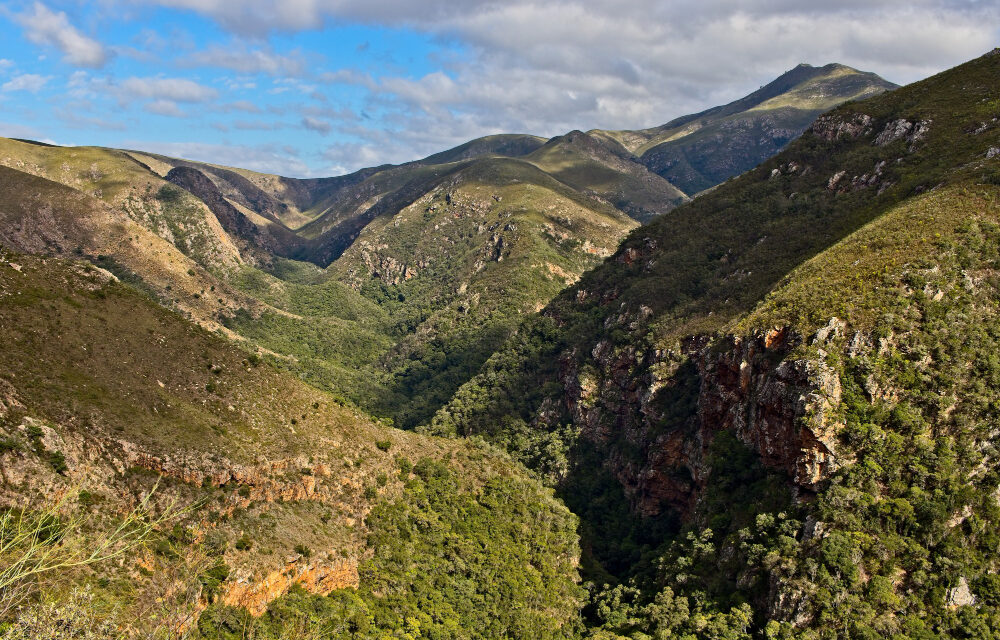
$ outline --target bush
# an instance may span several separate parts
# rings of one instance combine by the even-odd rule
[[[229,567],[224,562],[220,560],[212,567],[198,576],[199,581],[203,586],[202,594],[208,602],[213,602],[218,594],[221,584],[229,577],[230,571]]]
[[[68,466],[65,459],[64,454],[58,451],[52,451],[47,453],[46,458],[49,464],[56,473],[63,475],[68,471]]]

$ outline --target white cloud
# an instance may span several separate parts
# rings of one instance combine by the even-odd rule
[[[50,76],[43,76],[35,74],[22,74],[14,77],[5,83],[0,87],[4,91],[26,91],[34,93],[42,89],[51,78]]]
[[[141,99],[168,100],[178,102],[187,102],[194,103],[210,101],[218,97],[218,92],[214,89],[183,78],[151,77],[130,77],[121,82],[118,88],[123,98]]]
[[[277,54],[269,50],[247,48],[244,44],[233,43],[226,47],[216,46],[190,54],[179,61],[181,65],[219,67],[243,73],[252,74],[262,73],[274,76],[299,76],[305,74],[306,63],[300,52],[294,52],[290,55]]]
[[[255,104],[249,101],[235,101],[222,106],[222,110],[225,112],[240,111],[250,113],[260,113],[261,109]]]
[[[158,115],[173,117],[186,117],[187,115],[174,101],[161,99],[150,102],[143,107],[145,111]]]
[[[324,13],[328,13],[329,7],[322,7],[325,3],[314,0],[271,0],[259,1],[207,0],[158,0],[157,4],[179,8],[189,9],[210,15],[233,32],[248,35],[261,35],[276,29],[291,31],[316,28],[322,24]]]
[[[55,110],[56,116],[67,125],[74,128],[83,129],[97,129],[109,131],[125,131],[129,129],[125,122],[96,117],[82,116],[65,109]]]
[[[738,98],[801,62],[822,65],[833,61],[876,73],[899,84],[916,80],[986,52],[996,44],[1000,4],[967,0],[753,0],[673,0],[554,0],[542,3],[535,0],[422,0],[146,0],[154,3],[189,9],[211,17],[234,34],[259,37],[275,31],[317,29],[328,23],[362,23],[415,30],[441,42],[438,70],[421,77],[380,77],[345,68],[317,74],[316,79],[327,84],[347,84],[364,88],[369,93],[365,109],[376,117],[367,128],[357,127],[354,142],[332,147],[327,158],[337,166],[352,167],[389,160],[411,159],[479,135],[503,130],[555,135],[576,128],[639,128],[661,124],[675,117]]]
[[[274,130],[282,128],[282,124],[256,120],[237,120],[232,123],[232,127],[238,130],[251,131],[265,131]]]
[[[77,66],[92,67],[101,67],[108,61],[109,54],[106,48],[99,42],[86,36],[71,24],[64,12],[54,12],[40,2],[35,2],[30,11],[18,15],[16,19],[24,27],[26,38],[37,44],[56,47],[62,52],[64,61]]]

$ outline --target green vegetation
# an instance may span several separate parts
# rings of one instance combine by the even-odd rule
[[[706,637],[991,637],[999,622],[990,595],[996,544],[987,524],[997,517],[994,439],[992,356],[1000,330],[995,325],[998,205],[996,170],[985,150],[1000,143],[990,108],[998,57],[987,56],[913,86],[836,109],[809,134],[760,167],[634,232],[611,259],[554,300],[539,318],[530,319],[433,420],[432,432],[485,436],[552,481],[580,519],[584,547],[594,554],[583,566],[595,584],[585,618],[597,637],[640,637],[668,633]],[[768,355],[772,372],[783,362],[820,362],[837,376],[844,394],[834,410],[842,428],[836,447],[841,466],[816,487],[798,488],[809,500],[790,500],[782,474],[765,469],[726,432],[716,434],[713,457],[668,468],[656,466],[659,438],[678,437],[682,451],[709,436],[700,424],[698,388],[707,383],[696,359],[726,348],[725,334],[759,336],[775,327],[788,327],[793,337],[787,350]],[[595,460],[603,460],[630,499],[641,489],[634,477],[648,471],[667,475],[659,485],[701,496],[681,527],[661,523],[659,543],[642,545],[655,518],[632,524],[630,514],[586,508],[614,487],[594,473]],[[874,144],[874,138],[900,121],[931,123],[921,137]],[[813,345],[811,336],[833,319],[825,338]],[[867,125],[837,134],[841,122]]]
[[[636,579],[628,589],[617,587],[599,594],[594,608],[598,622],[621,633],[621,624],[647,626],[652,613],[633,613],[659,598],[659,588],[694,599],[710,611],[724,612],[747,603],[756,604],[755,624],[769,637],[837,638],[850,637],[991,637],[1000,623],[1000,613],[992,589],[998,541],[992,525],[1000,515],[994,495],[1000,479],[987,461],[995,454],[993,407],[997,401],[993,353],[1000,330],[995,314],[996,282],[976,277],[1000,266],[1000,193],[993,189],[936,193],[896,210],[820,256],[767,299],[760,312],[765,318],[776,309],[809,311],[831,291],[832,281],[810,267],[822,262],[835,275],[860,240],[887,243],[879,264],[890,266],[893,243],[908,241],[902,227],[913,228],[913,211],[942,213],[939,233],[893,273],[859,271],[866,286],[833,290],[833,294],[858,305],[849,314],[868,335],[883,341],[845,358],[847,336],[824,348],[826,356],[810,346],[788,356],[822,358],[839,373],[843,392],[839,455],[850,461],[822,486],[814,502],[794,504],[787,496],[787,481],[765,471],[726,431],[717,435],[711,475],[694,519],[653,564],[662,568],[652,583]],[[787,609],[763,613],[777,583]],[[956,595],[961,584],[969,584],[969,600]],[[893,390],[874,398],[867,389]],[[735,632],[744,628],[744,622],[736,619]],[[944,201],[954,206],[936,209]]]
[[[132,636],[153,637],[210,605],[197,624],[204,636],[220,637],[249,623],[246,611],[222,605],[239,577],[258,580],[285,567],[291,552],[303,556],[298,563],[344,572],[343,585],[360,573],[358,587],[337,589],[331,597],[307,595],[297,589],[273,602],[258,623],[262,629],[302,630],[303,615],[324,629],[350,619],[384,633],[418,623],[434,634],[465,638],[464,621],[477,615],[486,630],[500,625],[521,637],[561,637],[577,623],[581,604],[575,519],[548,491],[503,456],[465,441],[445,441],[390,430],[264,362],[253,367],[239,348],[160,307],[139,292],[82,263],[1,252],[0,257],[0,324],[7,338],[0,359],[0,382],[0,438],[9,443],[0,457],[4,477],[31,478],[31,486],[5,484],[2,496],[37,501],[48,491],[74,498],[60,507],[59,522],[85,522],[58,547],[27,545],[49,559],[94,551],[99,560],[105,544],[117,544],[114,518],[158,481],[165,501],[149,508],[155,514],[137,524],[145,544],[134,548],[97,568],[73,560],[72,570],[46,573],[47,580],[32,580],[10,633],[37,633],[50,601],[61,603],[55,610],[73,621],[78,600],[95,603],[88,629],[112,623]],[[192,506],[175,525],[164,522],[172,500]],[[55,469],[46,443],[58,443],[64,468]],[[0,553],[24,547],[3,532]],[[427,582],[405,583],[413,574],[426,576]],[[344,617],[344,607],[370,612]],[[14,622],[9,612],[0,612],[0,623]],[[438,554],[443,540],[453,552]],[[118,459],[129,461],[122,470],[112,464]],[[389,582],[402,590],[388,593]],[[75,590],[89,584],[85,596]]]
[[[435,190],[391,216],[375,218],[356,241],[327,271],[290,260],[276,260],[269,273],[246,266],[228,281],[271,307],[258,312],[243,308],[222,314],[223,325],[280,356],[273,362],[381,417],[407,430],[427,421],[510,335],[520,318],[542,305],[614,247],[614,241],[635,224],[612,207],[588,199],[526,162],[495,158],[471,166],[455,165],[449,191]]]
[[[359,588],[336,591],[325,597],[311,596],[299,589],[274,602],[260,619],[250,621],[237,610],[219,606],[208,609],[199,621],[200,636],[212,640],[242,637],[248,625],[261,638],[297,637],[380,638],[403,632],[414,638],[572,638],[580,631],[578,615],[582,593],[572,577],[578,552],[574,519],[535,484],[514,478],[493,478],[473,493],[448,465],[425,458],[416,464],[400,499],[380,501],[367,517],[368,543],[375,555],[361,566]]]

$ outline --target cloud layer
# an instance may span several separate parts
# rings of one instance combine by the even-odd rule
[[[1000,4],[978,0],[819,0],[807,3],[788,0],[629,0],[503,0],[126,0],[103,0],[84,9],[74,0],[30,0],[19,11],[1,10],[40,55],[34,59],[5,52],[0,65],[0,87],[8,104],[19,95],[23,114],[38,112],[47,96],[52,116],[74,130],[104,135],[111,128],[191,142],[175,148],[220,156],[200,158],[222,162],[254,148],[259,163],[289,162],[287,171],[313,175],[417,158],[482,135],[506,131],[554,135],[573,129],[646,127],[744,95],[799,63],[843,63],[901,83],[913,81],[986,52],[1000,39]],[[45,62],[45,53],[54,49],[60,53],[59,62]],[[57,105],[60,89],[75,101]]]

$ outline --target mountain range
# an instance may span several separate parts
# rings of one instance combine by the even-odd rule
[[[995,299],[999,57],[996,52],[903,89],[841,65],[799,66],[742,100],[640,131],[576,131],[547,140],[527,135],[491,135],[412,163],[371,168],[335,178],[292,179],[136,151],[0,140],[0,327],[8,342],[0,357],[0,496],[22,523],[38,504],[57,504],[66,548],[86,544],[138,504],[155,523],[136,553],[19,584],[28,603],[42,595],[96,612],[133,635],[180,632],[203,638],[270,637],[593,637],[980,637],[999,626],[995,523]]]

